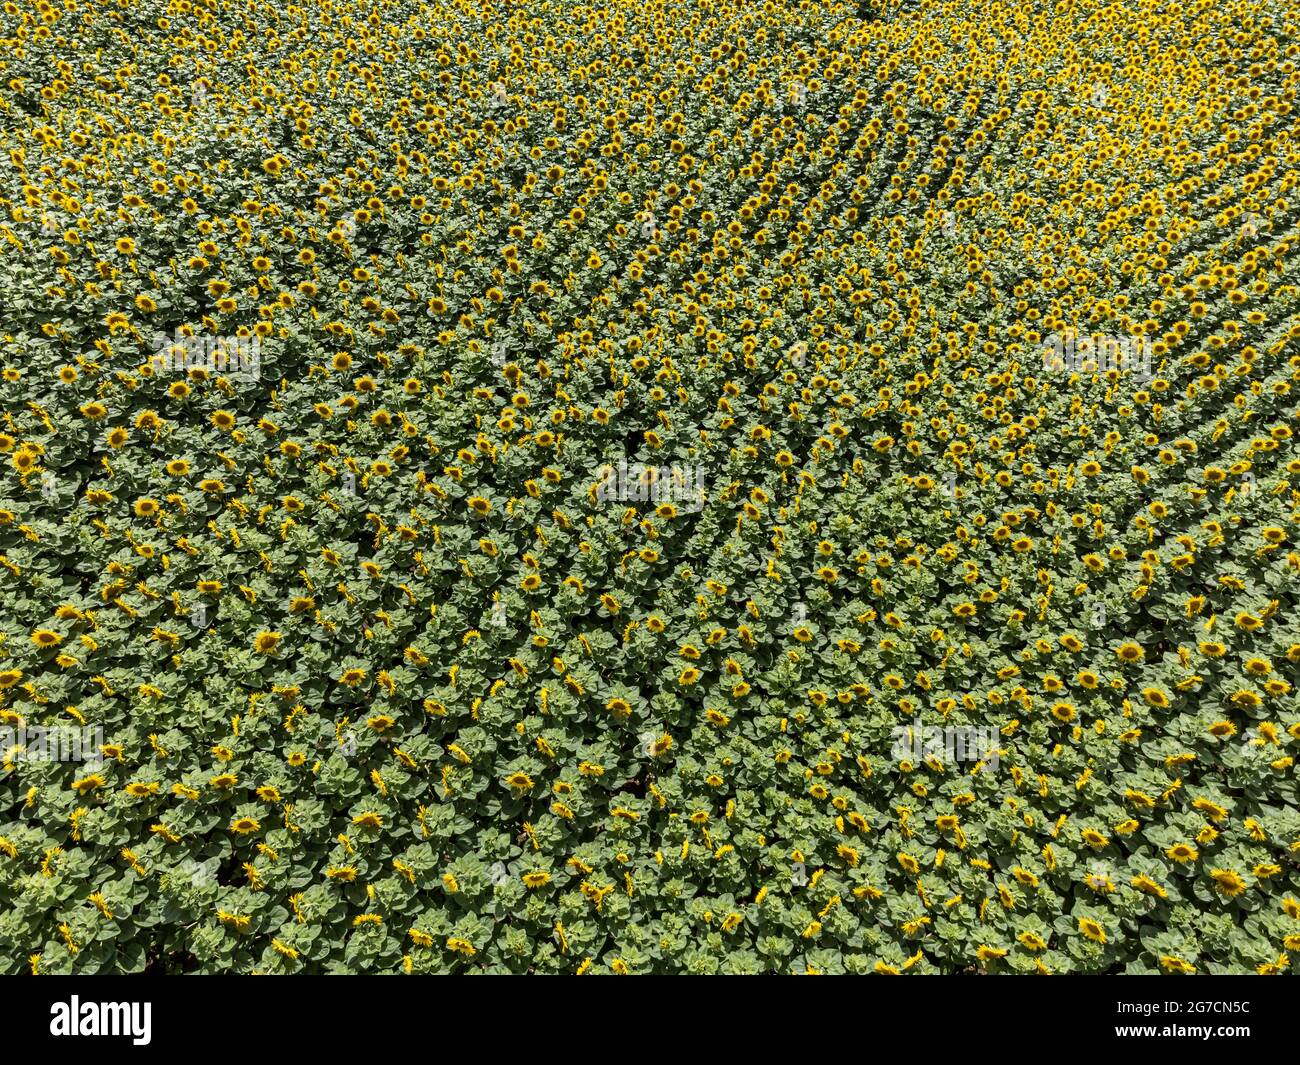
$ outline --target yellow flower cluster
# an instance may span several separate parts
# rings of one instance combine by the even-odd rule
[[[200,968],[212,972],[1287,972],[1300,945],[1300,851],[1297,381],[1300,375],[1300,291],[1296,284],[1300,14],[1278,0],[1012,2],[406,0],[242,4],[228,0],[5,0],[0,23],[0,894],[0,973]]]

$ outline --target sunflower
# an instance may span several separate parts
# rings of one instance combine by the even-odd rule
[[[1208,873],[1217,891],[1226,898],[1232,899],[1246,890],[1247,885],[1244,879],[1235,871],[1230,869],[1214,868]]]
[[[1078,930],[1089,940],[1103,945],[1107,943],[1107,938],[1104,928],[1099,922],[1087,917],[1081,917],[1078,921]]]
[[[522,771],[518,771],[505,778],[505,782],[517,793],[521,794],[531,790],[534,787],[535,783],[532,777]]]

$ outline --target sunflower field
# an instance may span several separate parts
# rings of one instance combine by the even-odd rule
[[[1300,234],[1300,6],[1283,0],[788,0],[5,0],[0,33],[0,973],[1289,973],[1300,956],[1300,453],[1300,289],[1292,266]]]

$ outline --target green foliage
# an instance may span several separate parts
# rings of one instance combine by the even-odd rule
[[[500,972],[587,973],[1282,972],[1300,948],[1296,552],[1300,473],[1293,437],[1300,328],[1288,257],[1296,242],[1295,13],[1283,4],[906,4],[860,21],[855,4],[740,2],[260,4],[16,0],[0,13],[0,599],[0,972]],[[41,729],[89,730],[91,761],[35,756]],[[1151,364],[1074,361],[1093,336]],[[203,345],[217,338],[249,362],[222,363]]]

